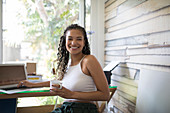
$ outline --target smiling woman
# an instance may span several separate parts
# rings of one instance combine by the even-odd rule
[[[68,26],[64,32],[63,36],[60,37],[60,41],[58,49],[57,60],[57,68],[56,70],[58,79],[61,80],[62,84],[62,88],[61,89],[59,84],[54,84],[52,88],[50,93],[57,95],[63,98],[64,98],[64,102],[61,107],[55,109],[52,113],[58,113],[61,111],[68,113],[71,111],[74,113],[88,113],[90,109],[91,113],[98,113],[98,109],[96,105],[95,106],[95,101],[107,101],[109,98],[109,89],[107,81],[104,73],[103,70],[95,56],[91,55],[90,54],[90,50],[87,38],[86,32],[84,28],[76,24],[70,24],[72,25]],[[49,81],[37,83],[33,83],[26,81],[21,81],[18,86],[20,86],[22,82],[24,84],[22,85],[34,87],[41,86],[49,86]]]
[[[69,26],[68,26],[64,32],[63,36],[60,38],[60,42],[58,50],[58,59],[56,60],[60,61],[58,62],[57,71],[59,72],[58,75],[60,75],[61,79],[62,79],[67,67],[69,55],[69,52],[76,52],[73,55],[79,52],[79,53],[82,57],[82,54],[87,55],[91,54],[90,53],[89,41],[88,43],[88,41],[86,32],[84,28],[76,24],[74,24]],[[75,51],[73,49],[74,47]],[[61,60],[63,62],[60,62]],[[81,41],[80,39],[81,37]],[[76,46],[76,50],[75,48]]]
[[[80,53],[81,53],[81,51],[83,48],[85,44],[84,43],[84,36],[83,36],[81,31],[79,30],[71,30],[67,32],[66,35],[67,36],[66,39],[66,47],[68,51],[72,54],[76,55]]]

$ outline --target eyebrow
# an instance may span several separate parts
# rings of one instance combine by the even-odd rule
[[[84,38],[82,36],[78,36],[75,38]],[[68,36],[69,38],[73,38],[73,36]]]
[[[82,36],[78,36],[77,38],[84,38]]]

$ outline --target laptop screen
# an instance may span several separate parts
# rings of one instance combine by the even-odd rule
[[[0,86],[6,85],[17,84],[20,82],[18,81],[25,80],[26,80],[26,76],[25,65],[23,64],[0,64]]]

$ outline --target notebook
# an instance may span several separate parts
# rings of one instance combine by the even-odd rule
[[[16,88],[17,88],[17,86],[19,82],[19,81],[26,80],[26,75],[27,75],[25,67],[25,64],[0,64],[0,89]]]

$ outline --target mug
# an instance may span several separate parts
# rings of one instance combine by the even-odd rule
[[[62,89],[62,82],[58,80],[50,80],[50,89],[54,88],[52,86],[52,85],[57,84],[60,86],[59,89]]]

